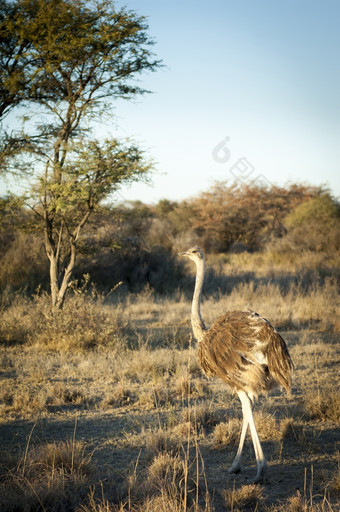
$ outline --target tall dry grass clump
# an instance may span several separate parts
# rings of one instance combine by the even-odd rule
[[[93,488],[88,495],[87,503],[77,508],[77,512],[214,512],[208,488],[203,458],[199,448],[196,435],[192,435],[188,432],[187,440],[175,450],[163,446],[153,447],[151,454],[142,465],[139,460],[141,454],[141,450],[137,458],[125,476],[125,485],[120,490],[120,496],[118,500],[106,498],[102,488],[101,495]]]
[[[283,502],[279,505],[275,505],[267,509],[270,512],[336,512],[337,509],[332,507],[332,506],[325,495],[321,502],[317,502],[313,500],[313,496],[309,497],[302,495],[300,491],[297,491],[295,494]]]
[[[65,351],[72,350],[80,351],[100,347],[121,348],[124,343],[124,329],[127,323],[121,306],[108,305],[104,303],[105,295],[94,288],[91,291],[87,291],[88,279],[85,275],[85,279],[81,287],[73,287],[62,310],[58,311],[52,309],[49,295],[44,292],[35,295],[32,300],[18,297],[9,305],[0,312],[1,319],[0,328],[0,342],[8,346],[25,343],[49,350]]]
[[[177,512],[213,512],[206,476],[203,459],[201,454],[196,435],[190,440],[190,432],[188,432],[187,444],[183,444],[181,448],[177,453],[165,452],[160,452],[155,455],[150,463],[146,468],[139,483],[134,472],[133,484],[137,482],[136,488],[132,485],[129,491],[129,497],[127,507],[122,508],[122,512],[166,512],[170,511]],[[137,504],[144,492],[144,499],[141,505]]]
[[[74,439],[70,440],[29,446],[29,439],[23,455],[19,458],[7,457],[3,454],[0,466],[1,471],[0,486],[0,510],[5,511],[28,512],[71,510],[85,498],[95,475],[95,469],[91,461],[91,455],[87,454],[85,444]]]
[[[227,490],[223,490],[223,496],[226,506],[226,510],[233,512],[239,512],[247,510],[259,510],[260,505],[263,500],[263,493],[264,489],[259,485],[251,484],[247,484],[249,485],[244,485],[237,489]]]
[[[229,445],[234,446],[238,445],[240,435],[241,427],[241,421],[235,418],[231,418],[226,422],[221,422],[216,425],[213,432],[212,437],[213,448],[224,448]]]
[[[340,453],[338,453],[337,456],[337,466],[333,474],[329,483],[328,486],[329,487],[331,492],[335,494],[340,498]]]
[[[338,332],[340,327],[339,313],[340,309],[340,298],[338,282],[335,278],[329,277],[322,282],[317,281],[313,282],[307,287],[300,282],[283,285],[270,280],[264,283],[255,279],[237,284],[229,294],[221,294],[218,301],[214,298],[206,300],[207,318],[208,323],[213,322],[216,317],[228,310],[237,309],[251,309],[262,314],[279,329],[296,329],[300,330],[306,327]]]
[[[340,394],[329,384],[324,387],[311,390],[306,390],[303,395],[303,404],[308,414],[311,419],[328,420],[338,423],[340,419]]]

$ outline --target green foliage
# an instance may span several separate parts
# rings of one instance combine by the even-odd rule
[[[122,8],[117,10],[109,0],[99,0],[90,3],[84,0],[18,0],[10,5],[5,2],[0,3],[0,86],[8,103],[0,107],[0,117],[23,101],[28,104],[35,103],[39,106],[39,117],[36,124],[32,117],[26,132],[13,139],[5,134],[0,147],[0,166],[3,171],[20,172],[29,177],[31,186],[27,196],[28,202],[43,230],[45,250],[50,264],[50,281],[52,305],[61,309],[75,264],[77,244],[81,231],[98,205],[123,184],[144,179],[151,172],[151,163],[146,161],[142,151],[132,144],[124,144],[113,139],[101,143],[91,138],[89,124],[94,118],[98,121],[104,112],[110,111],[107,100],[117,98],[129,99],[147,91],[137,86],[135,80],[142,71],[154,71],[160,65],[149,48],[154,44],[147,34],[147,25],[144,18]]]
[[[329,194],[322,194],[318,196],[300,204],[285,218],[285,223],[288,228],[292,228],[297,227],[305,223],[314,222],[321,222],[325,224],[325,228],[327,228],[327,224],[332,224],[333,220],[340,218],[340,205],[334,201]]]
[[[167,218],[171,213],[175,211],[178,206],[178,203],[167,199],[160,199],[155,208],[155,212],[158,217],[163,218]]]
[[[332,252],[340,250],[340,204],[327,193],[323,193],[297,206],[285,219],[285,224],[289,231],[279,245],[282,250],[294,252],[304,250]]]
[[[18,0],[12,3],[2,0],[0,4],[0,85],[4,105],[0,113],[15,106],[25,100],[36,101],[52,111],[50,102],[58,104],[58,108],[62,108],[60,101],[66,101],[63,107],[67,109],[68,98],[72,97],[74,102],[78,101],[95,104],[97,100],[102,101],[103,97],[119,96],[130,97],[145,91],[131,82],[131,77],[145,69],[154,70],[160,63],[153,58],[149,48],[153,43],[147,35],[147,25],[144,18],[124,9],[116,10],[109,0],[98,0],[90,4],[84,0]]]
[[[16,18],[20,9],[18,4],[4,0],[0,0],[0,5],[0,119],[4,118],[11,110],[21,102],[27,93],[28,88],[28,84],[30,80],[28,76],[29,60],[25,56],[31,45],[22,32],[18,38],[15,34],[14,26]]]
[[[84,143],[76,145],[71,152],[68,160],[60,171],[62,179],[55,181],[53,174],[46,180],[44,175],[40,177],[38,186],[34,188],[33,196],[35,200],[35,204],[41,207],[35,206],[36,211],[46,211],[53,216],[54,222],[63,220],[69,230],[80,222],[86,212],[95,210],[101,201],[119,188],[123,183],[130,183],[134,181],[147,180],[151,170],[151,163],[145,161],[143,152],[133,145],[129,146],[118,140],[106,140],[102,142],[93,139],[85,145]],[[40,198],[48,193],[49,200],[42,203]]]

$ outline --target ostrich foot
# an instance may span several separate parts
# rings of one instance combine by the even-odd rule
[[[235,461],[229,469],[228,467],[228,473],[231,474],[236,474],[241,472],[241,465],[240,461]]]
[[[255,478],[254,481],[255,485],[257,483],[263,483],[264,477],[266,473],[267,469],[267,465],[265,460],[264,460],[260,462],[257,467],[257,473]]]

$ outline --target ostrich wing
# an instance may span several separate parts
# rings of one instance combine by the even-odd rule
[[[268,321],[256,313],[249,311],[236,311],[228,312],[218,318],[206,332],[199,346],[199,358],[203,369],[207,375],[217,375],[234,389],[241,390],[257,395],[261,392],[266,392],[276,384],[284,386],[287,390],[290,386],[291,376],[293,365],[284,340]]]

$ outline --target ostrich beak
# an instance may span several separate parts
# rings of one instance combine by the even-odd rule
[[[182,256],[185,255],[183,256],[187,255],[187,252],[181,252],[177,254],[180,256]]]

